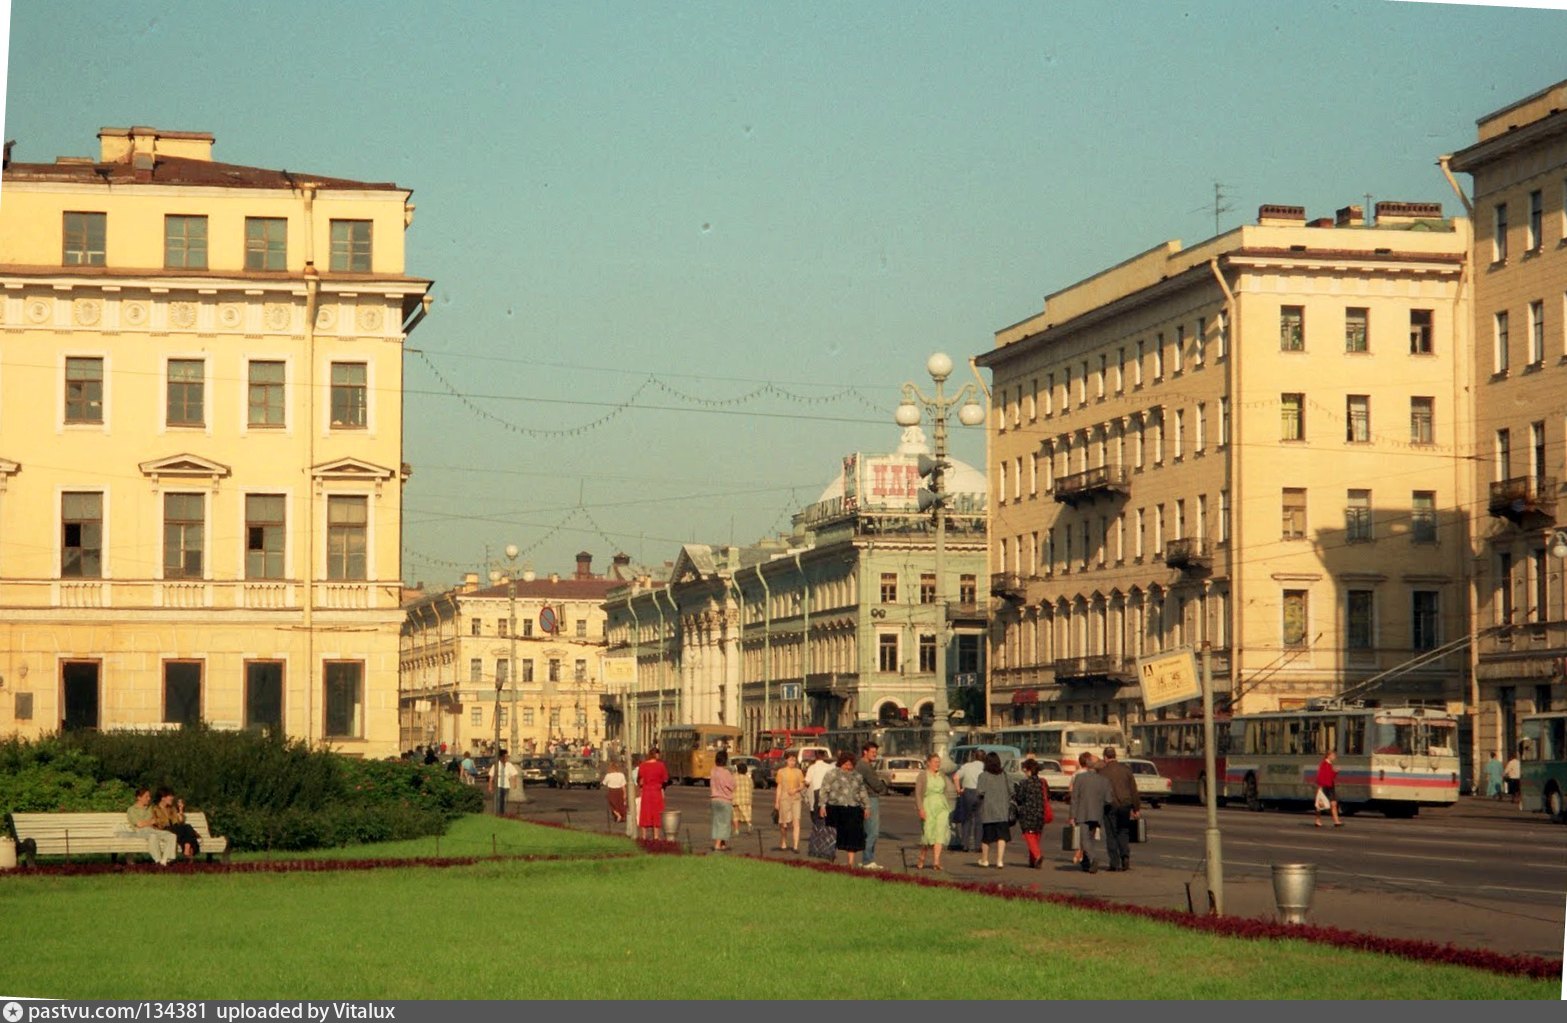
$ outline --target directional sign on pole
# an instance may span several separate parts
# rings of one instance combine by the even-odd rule
[[[1195,658],[1189,648],[1138,659],[1138,670],[1145,709],[1154,709],[1199,698],[1202,694],[1201,678],[1198,673]]]

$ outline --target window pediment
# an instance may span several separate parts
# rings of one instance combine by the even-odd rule
[[[318,481],[370,480],[379,482],[391,479],[397,474],[395,470],[358,459],[349,457],[318,464],[311,469],[312,478]]]
[[[231,467],[189,452],[159,459],[139,463],[139,470],[156,485],[161,479],[206,480],[215,486],[217,481],[231,474]]]

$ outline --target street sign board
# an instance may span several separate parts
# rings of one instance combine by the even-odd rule
[[[631,685],[635,680],[635,661],[629,657],[603,657],[601,661],[603,680],[606,684],[613,686]]]
[[[801,683],[784,683],[780,685],[780,694],[782,699],[787,701],[798,700],[801,696]]]
[[[1154,709],[1198,698],[1202,696],[1201,681],[1193,651],[1184,649],[1138,659],[1139,677],[1145,709]]]

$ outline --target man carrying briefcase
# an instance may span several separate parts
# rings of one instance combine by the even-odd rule
[[[1133,822],[1140,814],[1140,799],[1133,771],[1126,765],[1117,761],[1114,747],[1105,747],[1098,771],[1110,785],[1111,797],[1105,823],[1108,866],[1109,871],[1129,871],[1129,847]]]

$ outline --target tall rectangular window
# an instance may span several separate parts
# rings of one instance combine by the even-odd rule
[[[535,673],[534,661],[530,658],[521,660],[520,665],[519,683],[531,683],[535,681],[534,671]]]
[[[1540,480],[1546,475],[1546,452],[1545,421],[1532,422],[1530,429],[1530,454],[1529,475],[1536,480]]]
[[[1185,432],[1185,417],[1183,409],[1178,409],[1175,414],[1174,447],[1173,458],[1180,461],[1184,456]]]
[[[1172,352],[1173,358],[1173,375],[1181,375],[1184,369],[1185,355],[1185,325],[1178,325],[1176,329],[1174,345]]]
[[[497,686],[503,686],[509,683],[510,679],[510,663],[508,658],[497,658],[495,666],[495,679]]]
[[[1115,393],[1120,394],[1124,393],[1125,380],[1125,346],[1118,347],[1115,377]]]
[[[1219,431],[1218,442],[1221,447],[1228,445],[1230,437],[1230,402],[1228,397],[1220,397],[1219,402]]]
[[[1373,648],[1373,590],[1356,590],[1346,591],[1346,646],[1351,651],[1366,651]]]
[[[1283,644],[1287,647],[1297,647],[1306,646],[1308,642],[1309,594],[1307,590],[1284,590],[1283,594],[1282,607],[1282,634]]]
[[[62,494],[61,513],[62,532],[61,547],[61,576],[65,578],[102,578],[102,492],[67,492]]]
[[[1158,504],[1155,509],[1154,524],[1154,552],[1155,556],[1162,554],[1164,547],[1165,519],[1164,504]]]
[[[331,364],[331,427],[343,429],[365,428],[367,424],[367,365],[363,363],[335,363]]]
[[[63,225],[62,264],[68,266],[82,265],[89,266],[105,266],[106,214],[101,212],[67,212],[63,213]]]
[[[1373,539],[1371,491],[1363,489],[1350,489],[1347,494],[1346,517],[1346,540],[1352,543],[1369,541]]]
[[[920,577],[919,600],[920,604],[936,604],[936,577],[934,573],[922,573]]]
[[[1194,535],[1197,539],[1202,540],[1207,538],[1208,534],[1207,520],[1208,514],[1208,506],[1206,494],[1199,494],[1197,499]]]
[[[1432,354],[1434,349],[1433,340],[1433,311],[1429,309],[1411,309],[1410,314],[1410,354]]]
[[[1511,553],[1503,552],[1497,555],[1497,610],[1499,614],[1499,624],[1512,624],[1514,620],[1513,569],[1513,561]]]
[[[1194,365],[1199,368],[1204,365],[1207,335],[1207,322],[1206,317],[1198,316],[1196,322],[1196,329],[1194,341]]]
[[[919,672],[924,673],[932,673],[937,670],[936,663],[937,644],[935,634],[919,634]]]
[[[201,699],[203,664],[199,661],[164,661],[163,666],[163,722],[195,727],[201,723]]]
[[[1133,372],[1133,379],[1134,387],[1141,387],[1143,384],[1143,364],[1145,352],[1145,340],[1139,339],[1136,343],[1135,358]]]
[[[248,364],[248,425],[252,427],[281,427],[285,425],[285,364],[280,361],[253,361]]]
[[[1498,481],[1512,478],[1510,435],[1510,430],[1505,428],[1496,431],[1495,444],[1495,467]]]
[[[878,634],[878,670],[882,672],[897,672],[899,668],[898,647],[898,635],[889,633]]]
[[[1206,403],[1198,403],[1194,420],[1195,432],[1194,451],[1199,454],[1205,452],[1206,442]]]
[[[1154,359],[1154,366],[1153,377],[1156,382],[1162,379],[1165,373],[1165,338],[1163,332],[1159,332],[1156,336],[1153,353]]]
[[[483,679],[483,663],[482,658],[471,658],[470,662],[469,679],[470,683],[476,685],[482,683]]]
[[[1030,390],[1027,399],[1027,415],[1030,422],[1037,421],[1038,413],[1038,396],[1039,390],[1037,378],[1032,378]]]
[[[200,427],[204,425],[204,361],[197,359],[171,359],[167,366],[166,399],[166,421],[168,426]]]
[[[166,579],[201,579],[203,574],[204,526],[205,499],[201,494],[165,493],[164,498],[164,537],[163,574]]]
[[[67,357],[65,361],[65,423],[102,424],[104,407],[104,378],[103,359],[98,357]]]
[[[1543,300],[1536,300],[1529,303],[1529,364],[1534,367],[1543,364],[1545,356],[1545,340]]]
[[[283,579],[285,575],[286,501],[284,495],[247,494],[245,498],[246,532],[246,578],[258,580],[271,579]]]
[[[1281,439],[1285,441],[1297,441],[1304,440],[1304,393],[1283,393],[1281,397]]]
[[[367,272],[371,270],[371,254],[372,222],[367,220],[345,220],[333,219],[330,223],[331,246],[330,255],[330,271]]]
[[[331,661],[324,664],[324,735],[330,738],[361,738],[363,733],[363,714],[364,704],[363,679],[364,663],[356,661]]]
[[[1493,212],[1493,262],[1501,262],[1507,259],[1508,252],[1507,236],[1508,232],[1508,214],[1506,202],[1494,205]]]
[[[1414,491],[1412,495],[1411,526],[1411,541],[1419,543],[1437,543],[1437,523],[1434,491]]]
[[[1346,312],[1345,331],[1345,351],[1353,353],[1363,353],[1368,351],[1368,308],[1347,308]]]
[[[1220,495],[1219,522],[1219,542],[1224,543],[1230,539],[1230,500],[1228,490],[1221,490]]]
[[[1543,242],[1543,198],[1541,190],[1534,190],[1529,193],[1529,213],[1527,237],[1527,251],[1535,252],[1541,249]]]
[[[207,216],[165,215],[165,267],[176,269],[207,269]]]
[[[1224,359],[1228,357],[1230,338],[1228,316],[1224,313],[1220,313],[1217,318],[1217,337],[1218,343],[1217,358]]]
[[[1307,491],[1303,488],[1284,488],[1282,494],[1282,536],[1286,539],[1300,539],[1306,536]]]
[[[1055,377],[1054,373],[1049,373],[1046,379],[1046,387],[1043,393],[1044,401],[1044,413],[1047,417],[1053,415],[1054,411],[1054,395]]]
[[[368,497],[362,496],[328,496],[328,522],[326,552],[328,561],[328,580],[367,580]]]
[[[973,604],[977,602],[977,576],[972,574],[962,574],[959,579],[959,603],[964,604]]]
[[[283,719],[283,661],[247,661],[244,666],[245,688],[244,720],[243,725],[246,730],[260,731],[281,734]]]
[[[1411,444],[1430,444],[1434,442],[1434,396],[1416,396],[1411,398],[1410,412],[1411,434]]]
[[[1098,370],[1096,377],[1096,398],[1103,399],[1106,395],[1107,359],[1107,355],[1100,353],[1099,358]]]
[[[880,574],[880,603],[897,603],[897,573],[884,573]]]
[[[245,269],[257,271],[282,271],[286,269],[287,244],[287,220],[283,218],[247,217],[245,221]]]
[[[1346,440],[1355,443],[1368,443],[1371,438],[1369,415],[1369,395],[1348,395],[1346,406]]]
[[[1435,649],[1439,644],[1439,592],[1416,590],[1411,592],[1412,604],[1412,649],[1419,651]]]
[[[1283,306],[1280,312],[1280,345],[1282,351],[1304,351],[1304,308],[1300,306]]]
[[[1146,525],[1144,508],[1138,508],[1135,513],[1134,558],[1141,559],[1144,555],[1144,540]]]

